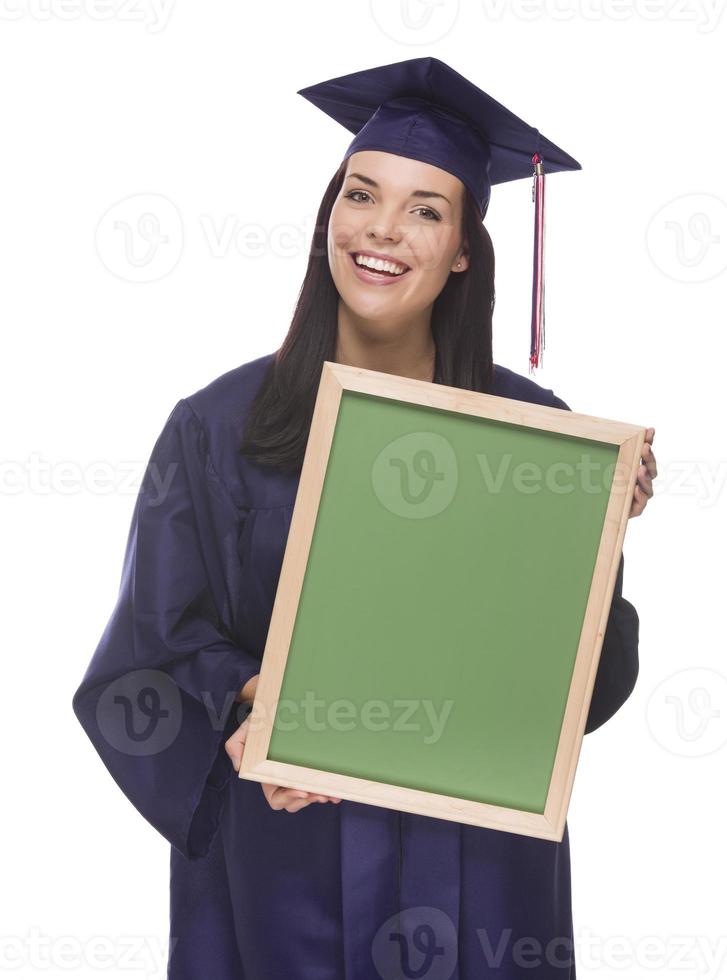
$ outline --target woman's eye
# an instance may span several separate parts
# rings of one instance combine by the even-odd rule
[[[361,194],[365,195],[368,199],[369,195],[366,191],[357,190],[353,190],[345,194],[346,198],[354,199],[353,195]]]
[[[424,211],[433,216],[427,220],[434,220],[438,221],[442,219],[431,209],[427,208],[418,208],[417,211]]]
[[[355,198],[354,195],[364,195],[364,197],[370,200],[370,196],[367,191],[359,190],[352,190],[345,194],[345,198],[353,200],[357,203],[366,203],[358,198]],[[426,207],[421,207],[416,209],[417,213],[426,212],[427,221],[430,220],[440,221],[441,219],[439,215],[431,209]]]

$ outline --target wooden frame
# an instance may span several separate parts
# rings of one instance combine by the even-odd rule
[[[325,361],[323,369],[270,625],[239,777],[434,817],[551,840],[561,840],[597,669],[645,435],[643,427],[510,399]],[[268,753],[274,720],[294,628],[342,396],[346,390],[539,430],[594,440],[617,447],[617,479],[611,485],[590,588],[545,805],[542,813],[439,793],[270,759]]]

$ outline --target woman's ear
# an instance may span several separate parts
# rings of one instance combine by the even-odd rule
[[[466,270],[469,265],[468,250],[465,244],[455,258],[450,271],[457,272],[462,272]]]

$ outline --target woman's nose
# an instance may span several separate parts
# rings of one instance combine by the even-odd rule
[[[393,218],[390,219],[384,216],[379,216],[376,221],[369,222],[366,231],[367,237],[380,239],[390,241],[400,241],[402,234],[400,227],[396,223]]]

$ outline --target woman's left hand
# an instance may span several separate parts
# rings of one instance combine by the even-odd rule
[[[648,501],[653,495],[652,480],[656,478],[657,474],[656,460],[653,452],[652,445],[655,433],[654,427],[646,430],[646,440],[644,444],[641,457],[642,461],[637,474],[637,482],[634,489],[634,496],[631,507],[629,518],[639,516],[644,510]]]

